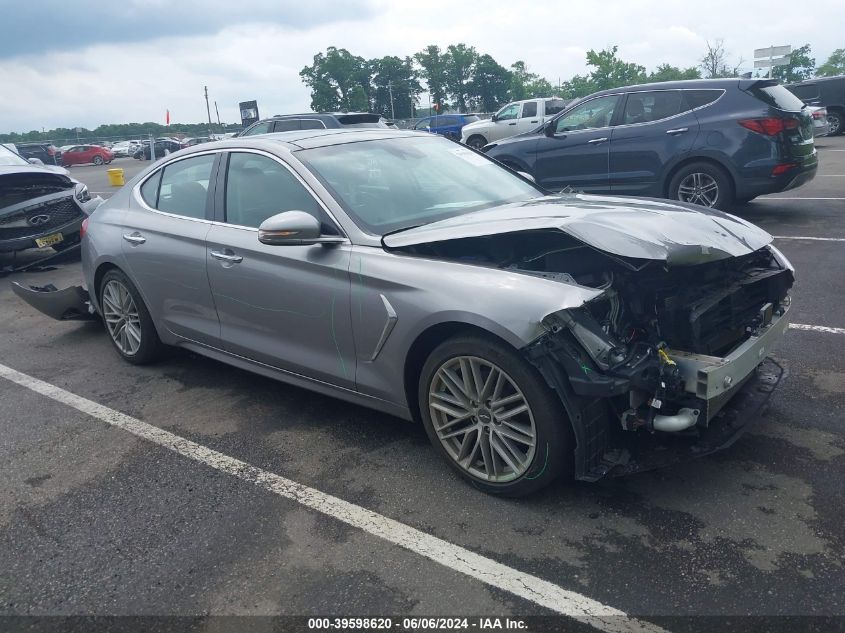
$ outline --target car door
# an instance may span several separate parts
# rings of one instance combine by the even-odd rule
[[[542,103],[535,101],[530,101],[522,104],[522,106],[517,124],[517,133],[521,133],[528,132],[538,127],[541,121],[543,113],[537,109],[542,109]]]
[[[285,211],[298,210],[313,214],[320,220],[324,233],[337,236],[341,233],[317,199],[290,167],[277,157],[253,151],[240,150],[229,153],[228,164],[218,180],[217,219],[207,238],[208,276],[220,321],[223,348],[231,353],[310,378],[350,388],[354,387],[355,353],[350,317],[350,244],[316,245],[266,245],[258,240],[258,226],[269,217]]]
[[[82,153],[82,148],[78,146],[75,146],[70,148],[62,154],[62,161],[65,166],[69,166],[81,163],[80,162],[80,157]]]
[[[626,194],[637,194],[662,197],[664,193],[664,175],[668,165],[674,164],[690,151],[698,134],[699,123],[680,90],[653,90],[627,93],[619,123],[614,127],[610,147],[610,177],[611,191]]]
[[[512,103],[505,106],[497,112],[491,120],[487,129],[485,130],[484,135],[488,143],[517,134],[517,125],[521,107],[519,103]]]
[[[606,95],[590,99],[577,105],[554,120],[549,134],[541,135],[537,143],[533,176],[542,187],[555,191],[569,187],[584,191],[609,191],[609,150],[613,124],[621,96],[617,95]]]
[[[219,348],[219,324],[206,273],[206,236],[211,226],[211,199],[217,153],[209,152],[170,162],[147,177],[133,191],[131,202],[125,215],[122,230],[122,250],[131,276],[158,326],[164,326],[172,335]]]

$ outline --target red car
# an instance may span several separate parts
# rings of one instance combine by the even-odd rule
[[[94,145],[78,145],[70,148],[62,153],[62,161],[64,166],[92,163],[96,165],[100,165],[109,163],[113,160],[114,156],[108,149]]]

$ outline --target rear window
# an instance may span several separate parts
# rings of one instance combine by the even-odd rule
[[[723,90],[682,90],[688,109],[693,109],[705,106],[717,100],[724,92]]]
[[[769,105],[781,110],[788,111],[799,111],[804,107],[804,103],[798,97],[781,85],[770,86],[764,85],[761,88],[756,85],[750,88],[748,92]]]
[[[808,85],[799,85],[788,87],[791,92],[804,101],[819,98],[819,89],[818,84],[810,84]]]
[[[564,110],[566,105],[566,101],[558,99],[554,99],[546,101],[545,106],[545,114],[548,115],[556,114]]]

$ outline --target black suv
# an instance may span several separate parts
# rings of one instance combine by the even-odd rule
[[[806,104],[816,106],[822,106],[826,108],[830,127],[829,136],[845,133],[845,75],[831,77],[821,77],[785,86]]]
[[[632,86],[595,93],[577,102],[536,130],[486,146],[484,152],[513,169],[531,174],[539,185],[554,192],[567,188],[590,192],[670,198],[721,209],[730,208],[735,201],[747,201],[757,196],[798,187],[815,177],[818,161],[813,140],[813,122],[802,101],[774,80],[721,79],[681,81]]]
[[[50,142],[37,143],[17,143],[16,146],[20,155],[27,159],[34,158],[38,159],[46,165],[62,165],[61,155],[61,151]]]
[[[278,132],[314,129],[325,129],[375,127],[388,127],[383,118],[378,114],[362,113],[306,113],[302,114],[279,115],[254,123],[234,136],[246,136]]]

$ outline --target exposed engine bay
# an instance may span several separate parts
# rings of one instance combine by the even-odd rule
[[[784,315],[789,306],[788,292],[794,281],[792,269],[781,261],[769,245],[743,256],[718,258],[699,250],[703,263],[696,263],[692,247],[686,265],[669,266],[665,261],[632,259],[607,254],[560,231],[539,230],[442,241],[405,247],[406,252],[510,270],[601,290],[600,296],[578,308],[551,313],[542,320],[546,333],[525,350],[553,388],[568,389],[584,402],[603,401],[609,419],[618,421],[615,428],[631,432],[689,434],[705,428],[764,358],[762,348],[746,351]],[[777,330],[780,335],[788,322],[784,319]],[[731,354],[743,357],[733,362]]]

